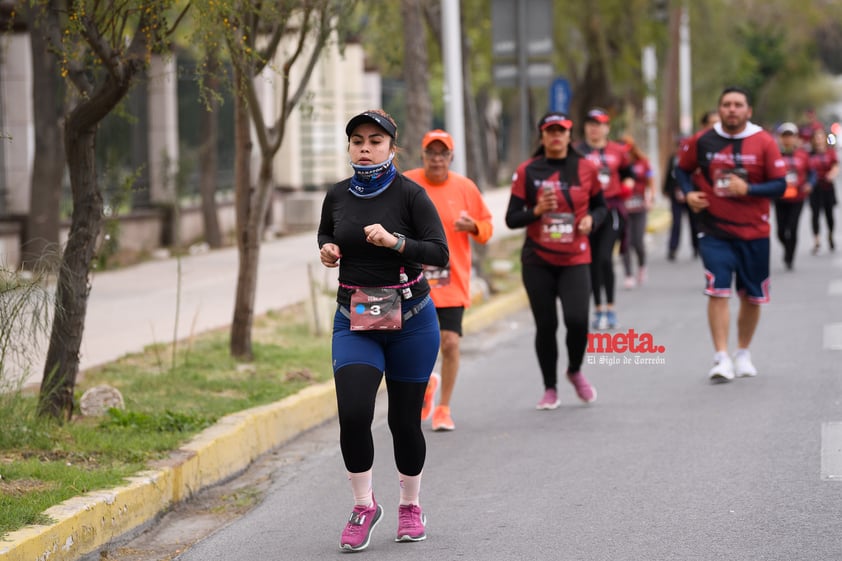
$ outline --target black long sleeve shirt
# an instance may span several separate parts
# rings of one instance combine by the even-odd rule
[[[442,267],[449,262],[449,252],[443,227],[436,208],[423,188],[399,173],[391,185],[378,196],[368,199],[359,198],[348,191],[350,179],[339,182],[329,189],[324,199],[318,233],[318,245],[320,249],[325,243],[335,243],[342,253],[339,263],[339,282],[350,286],[373,287],[391,286],[399,283],[400,270],[403,266],[410,281],[416,278],[422,273],[422,263]],[[384,247],[375,246],[367,242],[363,227],[380,223],[388,231],[406,236],[403,253]],[[411,286],[412,299],[429,294],[430,288],[423,276],[420,281]],[[337,303],[349,305],[351,291],[340,287],[337,296]]]

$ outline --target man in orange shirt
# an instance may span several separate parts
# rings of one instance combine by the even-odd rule
[[[450,170],[454,146],[452,137],[445,131],[438,129],[427,132],[422,141],[422,166],[402,174],[424,187],[437,209],[444,227],[450,254],[450,263],[445,267],[424,266],[426,276],[431,287],[431,295],[437,311],[441,330],[441,377],[434,373],[429,381],[421,414],[422,421],[432,416],[432,428],[436,431],[455,429],[450,410],[450,403],[460,363],[460,341],[464,311],[471,304],[470,283],[472,259],[470,237],[484,245],[491,237],[493,228],[491,215],[476,184],[468,178]],[[435,393],[440,381],[442,386],[439,405],[433,408]]]

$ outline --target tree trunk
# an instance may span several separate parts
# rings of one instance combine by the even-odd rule
[[[218,162],[217,154],[219,101],[211,94],[208,99],[209,106],[201,113],[200,124],[202,144],[199,149],[199,163],[201,204],[205,239],[211,248],[216,249],[222,247],[223,243],[219,221],[216,201]],[[219,82],[217,74],[219,67],[218,53],[213,51],[208,53],[207,66],[207,85],[211,92],[218,92]]]
[[[29,24],[31,45],[33,77],[33,111],[35,138],[35,147],[30,190],[30,203],[21,248],[21,267],[29,271],[41,267],[47,267],[51,270],[57,267],[61,252],[59,246],[61,189],[65,163],[62,143],[61,118],[63,111],[62,88],[58,81],[60,74],[55,58],[49,53],[44,34],[38,31],[36,22],[37,10],[25,7]]]
[[[255,239],[249,229],[253,192],[251,184],[250,162],[252,147],[250,132],[250,119],[244,95],[240,93],[239,89],[234,101],[235,113],[234,125],[235,149],[235,197],[237,244],[239,257],[238,276],[230,341],[230,352],[233,357],[243,360],[252,360],[252,345],[251,328],[254,316],[254,287],[256,283],[256,259],[251,263],[252,256],[256,256],[257,251],[252,249],[259,246],[259,239]],[[235,69],[235,84],[241,84],[242,76]]]
[[[679,55],[681,7],[680,3],[671,3],[669,14],[669,37],[667,54],[663,71],[663,107],[661,114],[659,145],[659,170],[665,170],[667,161],[676,151],[676,140],[678,136],[678,89]]]
[[[81,344],[90,288],[89,274],[103,217],[103,200],[96,183],[95,150],[96,125],[75,127],[72,116],[66,128],[66,157],[69,167],[73,197],[73,209],[70,233],[58,279],[56,298],[56,309],[40,392],[38,408],[39,415],[70,419],[73,407],[73,393],[79,365],[79,351]]]
[[[421,6],[421,0],[401,0],[401,9],[404,31],[404,55],[403,74],[406,91],[406,119],[402,125],[401,143],[404,162],[402,168],[418,167],[421,163],[420,154],[423,135],[432,127],[432,104],[429,91],[429,77],[427,45]]]
[[[584,116],[591,107],[598,106],[610,110],[613,98],[608,78],[608,72],[603,33],[600,21],[600,17],[594,6],[589,4],[590,13],[586,17],[584,26],[585,44],[589,45],[588,58],[580,83],[574,86],[575,95],[572,100],[572,114],[577,125],[578,137],[583,139],[584,121]]]
[[[463,100],[465,115],[464,121],[466,145],[466,172],[475,182],[482,192],[488,187],[487,169],[482,156],[482,139],[485,133],[482,129],[483,123],[478,114],[476,99],[474,95],[472,74],[470,64],[472,57],[471,49],[466,35],[462,32],[461,37],[462,54]]]

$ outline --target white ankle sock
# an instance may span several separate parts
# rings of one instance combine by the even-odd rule
[[[723,351],[720,351],[715,353],[714,358],[714,363],[719,363],[725,361],[730,360],[728,353]]]
[[[744,357],[749,359],[750,361],[750,353],[748,349],[737,349],[737,350],[735,354],[735,358]]]
[[[347,472],[351,485],[354,497],[355,505],[365,506],[368,507],[373,505],[373,493],[372,489],[373,471],[370,469],[364,472],[356,473]]]
[[[400,505],[419,505],[419,499],[422,473],[415,476],[409,476],[399,473],[400,485]]]

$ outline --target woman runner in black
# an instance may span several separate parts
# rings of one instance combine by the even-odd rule
[[[400,486],[397,541],[419,541],[426,538],[425,519],[418,500],[426,450],[420,415],[425,389],[438,354],[440,333],[436,310],[429,295],[430,287],[422,272],[422,264],[445,266],[450,259],[444,231],[435,206],[422,187],[398,173],[393,163],[397,128],[390,115],[376,109],[353,117],[346,126],[353,176],[329,188],[324,201],[318,235],[321,263],[327,267],[339,267],[338,308],[334,318],[332,354],[340,430],[340,447],[356,504],[341,536],[340,548],[355,552],[367,548],[372,530],[382,517],[383,509],[372,492],[373,439],[371,429],[377,392],[385,373],[389,405],[388,416]]]

